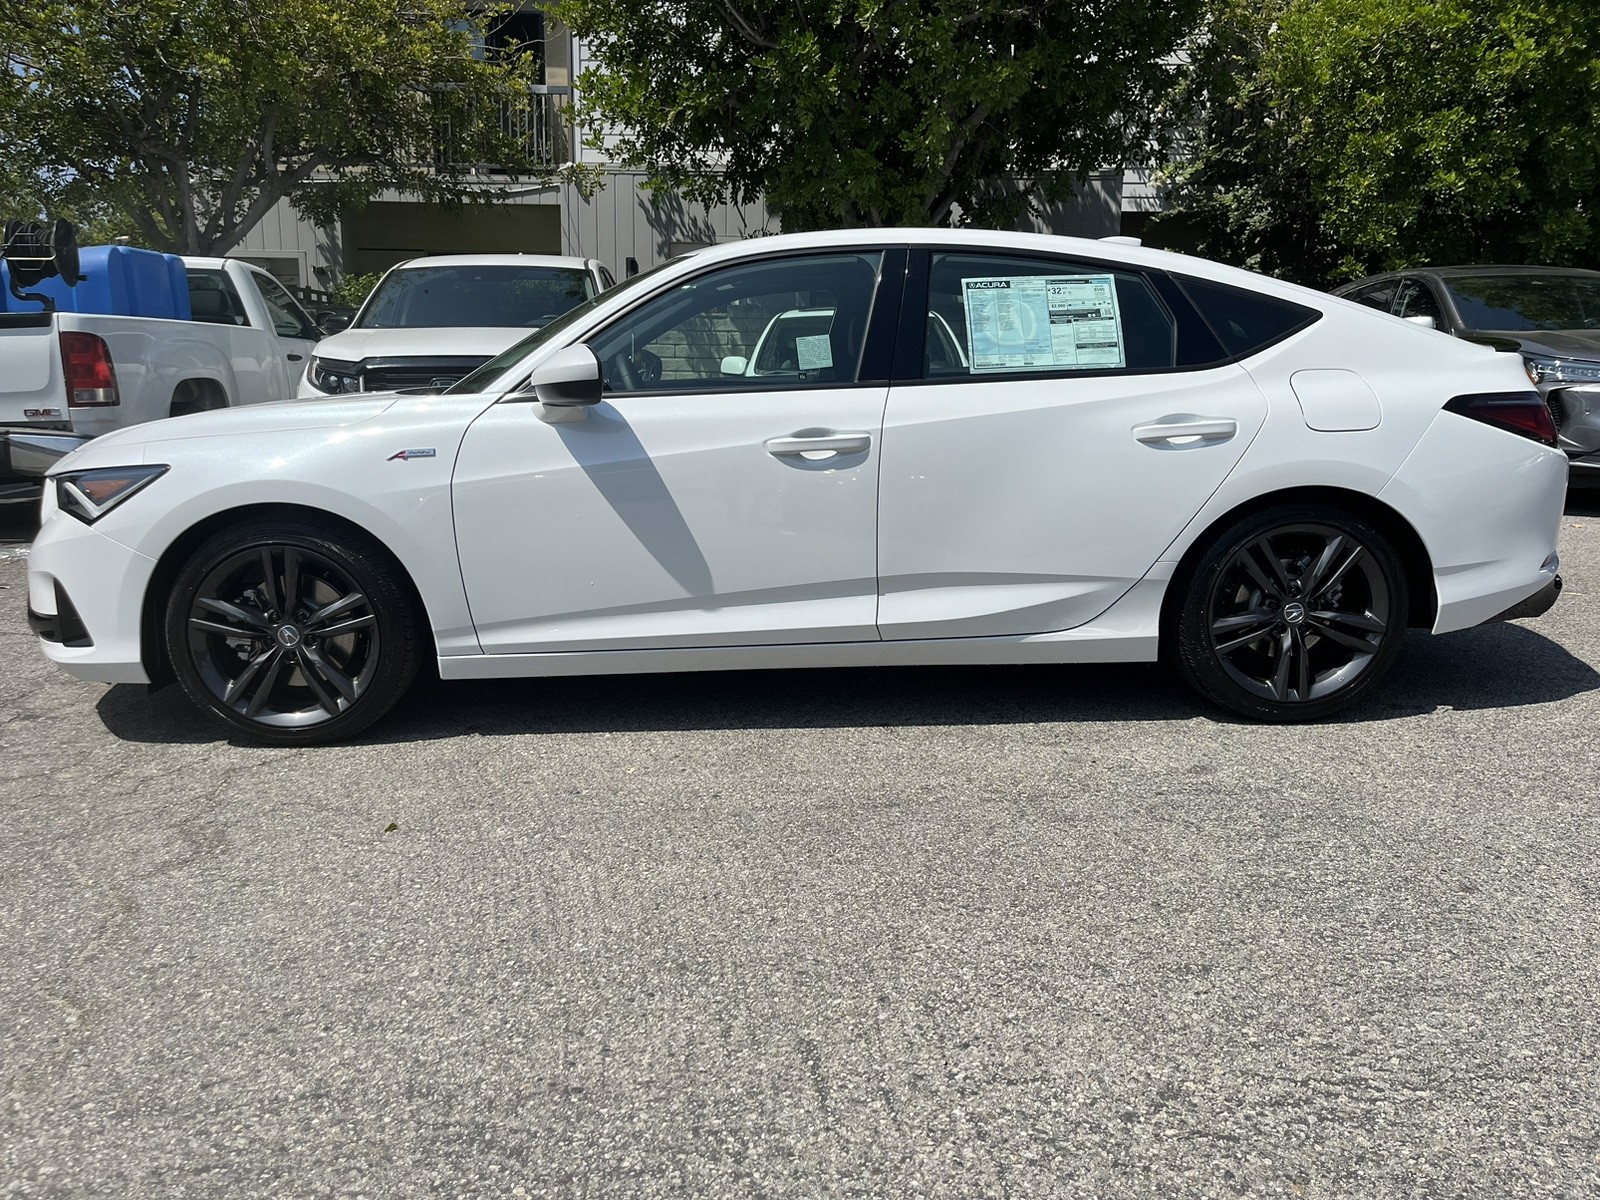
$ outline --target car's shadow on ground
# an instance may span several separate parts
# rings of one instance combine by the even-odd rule
[[[374,744],[413,742],[476,734],[482,736],[610,732],[786,729],[1123,721],[1240,720],[1195,698],[1173,673],[1158,665],[1131,665],[844,669],[662,674],[419,684],[385,720],[356,740]],[[1600,672],[1532,629],[1502,623],[1435,638],[1418,633],[1408,637],[1397,666],[1374,698],[1334,720],[1367,723],[1447,709],[1500,709],[1555,702],[1600,689]],[[119,738],[139,742],[206,743],[230,740],[196,712],[176,686],[151,695],[144,688],[124,685],[108,689],[97,708],[108,730]]]

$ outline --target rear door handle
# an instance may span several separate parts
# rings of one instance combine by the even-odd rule
[[[768,453],[778,457],[824,453],[839,456],[864,452],[870,448],[871,436],[867,433],[848,433],[802,434],[770,439],[763,443]]]
[[[1238,422],[1229,418],[1216,418],[1177,414],[1134,427],[1132,431],[1136,439],[1145,444],[1161,448],[1180,448],[1188,446],[1215,444],[1232,438],[1238,431]]]

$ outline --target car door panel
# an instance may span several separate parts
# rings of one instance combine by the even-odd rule
[[[753,406],[748,395],[618,396],[589,410],[581,421],[547,425],[529,404],[496,404],[470,428],[461,450],[454,485],[460,559],[479,639],[486,653],[623,649],[633,646],[720,646],[876,639],[875,525],[879,440],[886,388],[873,387],[765,392]],[[838,440],[844,448],[775,449],[783,439]]]
[[[1099,615],[1146,573],[1234,467],[1266,417],[1266,401],[1242,367],[1231,365],[1190,373],[987,380],[895,387],[889,398],[884,431],[880,527],[880,631],[885,639],[1031,634],[1072,628]]]

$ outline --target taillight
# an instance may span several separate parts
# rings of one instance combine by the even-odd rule
[[[103,339],[93,334],[74,331],[61,331],[60,336],[68,404],[73,407],[99,407],[120,405],[120,396],[109,348]]]
[[[1444,406],[1445,410],[1533,439],[1552,447],[1557,446],[1557,429],[1549,408],[1536,391],[1461,395],[1453,398]]]

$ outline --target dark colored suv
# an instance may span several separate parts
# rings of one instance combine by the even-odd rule
[[[1600,271],[1532,266],[1450,266],[1423,268],[1371,277],[1336,289],[1336,295],[1412,320],[1428,319],[1443,332],[1522,354],[1531,377],[1549,406],[1559,431],[1561,448],[1570,456],[1572,482],[1600,484]]]

